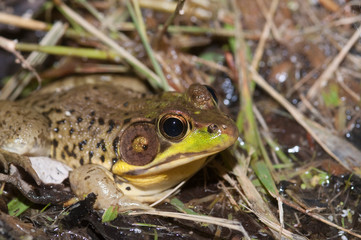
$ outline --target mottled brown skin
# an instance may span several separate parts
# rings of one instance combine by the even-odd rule
[[[131,103],[126,99],[130,96],[135,97],[141,97],[142,95],[123,88],[114,88],[114,86],[105,84],[96,84],[78,87],[64,92],[41,95],[19,102],[19,103],[34,109],[48,119],[49,133],[49,141],[51,145],[50,157],[64,161],[72,167],[75,168],[88,163],[100,164],[109,169],[119,158],[118,150],[119,140],[123,127],[130,124],[132,119],[138,115],[142,116],[142,111],[136,103]],[[136,114],[137,110],[141,110]]]
[[[0,145],[3,149],[20,154],[33,155],[48,155],[50,149],[49,147],[50,143],[49,132],[49,119],[41,115],[35,110],[32,108],[25,108],[17,103],[5,101],[0,101]]]

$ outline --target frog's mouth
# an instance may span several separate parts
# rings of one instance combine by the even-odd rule
[[[219,152],[220,151],[213,151],[215,152],[193,153],[179,153],[171,156],[157,164],[149,167],[150,168],[137,169],[125,172],[124,172],[120,175],[127,176],[140,176],[153,175],[160,174],[179,167],[182,166],[186,165],[192,162],[199,161],[206,159],[206,158]]]

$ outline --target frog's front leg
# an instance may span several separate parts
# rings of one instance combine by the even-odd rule
[[[72,190],[81,200],[85,196],[91,193],[95,193],[97,195],[97,199],[94,208],[101,209],[106,209],[111,206],[119,205],[121,209],[125,210],[130,209],[152,209],[149,206],[137,201],[127,198],[123,193],[117,186],[111,173],[107,169],[100,165],[91,164],[87,164],[78,168],[71,172],[69,178]]]

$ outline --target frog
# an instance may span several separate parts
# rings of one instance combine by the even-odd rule
[[[72,168],[69,175],[71,189],[80,200],[92,192],[98,196],[94,208],[105,209],[114,204],[124,208],[144,206],[160,199],[168,194],[171,188],[191,177],[203,167],[211,156],[230,147],[238,139],[238,130],[233,120],[226,114],[221,111],[214,90],[206,85],[194,83],[182,93],[173,91],[154,94],[129,88],[111,81],[98,80],[94,81],[65,81],[45,87],[18,101],[0,101],[0,150],[24,156],[45,156],[63,163]]]

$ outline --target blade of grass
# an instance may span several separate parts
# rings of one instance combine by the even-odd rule
[[[184,203],[177,198],[172,198],[170,202],[170,203],[178,209],[178,211],[180,211],[184,213],[198,215],[202,215],[196,212],[191,209],[187,208]]]
[[[22,198],[15,198],[13,199],[7,204],[9,212],[9,215],[14,216],[18,216],[24,212],[28,209],[34,204],[32,203],[24,198],[25,197],[20,197]]]
[[[146,77],[152,87],[156,89],[161,88],[162,84],[160,78],[145,65],[127,51],[123,47],[119,46],[116,42],[107,36],[102,32],[92,25],[88,23],[85,19],[62,2],[59,2],[56,6],[74,20],[87,31],[92,34],[101,41],[105,44],[111,48],[125,59],[129,64]]]
[[[247,62],[251,62],[251,56],[246,54],[248,47],[245,42],[242,26],[240,21],[235,21],[235,40],[234,51],[236,66],[239,66],[238,77],[241,95],[240,97],[241,101],[241,109],[237,118],[237,125],[240,131],[244,133],[244,137],[249,152],[250,148],[255,150],[250,163],[257,176],[268,191],[273,197],[278,197],[278,192],[271,173],[274,169],[270,160],[268,154],[263,145],[253,111],[252,88],[250,79],[248,75]],[[234,4],[234,9],[237,9],[236,4]],[[236,15],[236,19],[241,19],[237,17],[237,12]],[[259,159],[262,155],[263,160]],[[263,167],[266,164],[268,168]]]
[[[108,60],[116,62],[120,62],[122,57],[113,51],[106,51],[98,49],[88,48],[79,48],[64,46],[44,46],[35,44],[21,43],[16,43],[15,49],[21,51],[36,51],[54,55],[66,56],[86,58],[93,59],[104,60]]]
[[[135,25],[135,27],[140,37],[146,51],[155,71],[156,72],[160,79],[160,83],[163,90],[168,91],[170,87],[169,86],[162,70],[160,65],[156,59],[153,51],[149,43],[149,41],[147,37],[145,27],[142,18],[139,6],[138,1],[133,1],[135,9],[133,7],[129,0],[126,1],[126,2],[128,10],[133,21]]]
[[[106,209],[106,210],[102,216],[102,223],[113,221],[118,216],[119,210],[119,206],[110,206],[110,207]]]
[[[58,8],[59,12],[66,18],[72,27],[72,28],[76,33],[81,35],[82,34],[85,32],[84,30],[78,22],[73,18],[66,13],[66,12],[67,11],[62,8]]]
[[[78,0],[74,1],[77,2],[83,6],[85,8],[100,22],[104,21],[104,17],[98,12],[96,8],[93,7],[93,5],[91,5],[88,1],[84,0]]]

